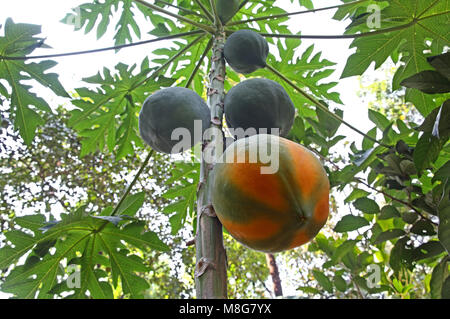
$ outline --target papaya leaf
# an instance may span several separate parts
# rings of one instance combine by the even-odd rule
[[[35,132],[38,126],[43,124],[43,120],[38,112],[52,112],[49,104],[43,99],[29,90],[33,87],[23,83],[27,80],[33,80],[50,89],[56,94],[63,97],[69,97],[67,93],[59,81],[57,74],[46,72],[55,66],[56,62],[49,60],[45,60],[38,63],[27,63],[22,60],[5,59],[4,56],[11,57],[25,56],[31,53],[44,39],[37,37],[41,32],[41,26],[29,24],[14,23],[12,19],[8,18],[5,23],[4,30],[4,35],[0,37],[0,80],[5,80],[9,85],[12,91],[8,92],[5,87],[1,84],[0,91],[9,101],[11,105],[11,113],[15,129],[19,131],[20,135],[26,144],[30,145],[35,135]]]
[[[45,221],[38,215],[31,215],[18,218],[17,224],[24,228],[28,226],[34,231],[34,236],[18,230],[13,230],[5,233],[6,239],[10,244],[0,249],[0,266],[4,268],[9,266],[31,251],[24,263],[16,265],[1,285],[2,291],[12,293],[20,298],[51,298],[55,292],[74,290],[58,283],[57,275],[64,259],[68,261],[68,265],[73,264],[81,266],[81,280],[80,287],[75,287],[75,297],[80,298],[85,298],[88,291],[90,296],[98,298],[112,298],[112,289],[108,283],[99,281],[100,278],[107,278],[107,274],[98,271],[94,266],[99,264],[112,268],[115,285],[120,277],[124,292],[133,297],[141,297],[143,292],[148,286],[145,281],[136,274],[146,269],[138,257],[124,252],[124,242],[141,249],[148,248],[163,251],[169,251],[167,245],[161,241],[155,233],[146,230],[143,222],[131,222],[123,227],[116,227],[117,220],[105,220],[105,216],[93,216],[82,207],[71,214],[61,215],[62,219],[45,227]],[[53,246],[54,251],[51,255],[48,252]]]
[[[175,81],[164,77],[159,77],[150,83],[144,86],[139,85],[147,76],[150,71],[149,69],[142,69],[135,75],[136,65],[130,66],[120,63],[116,65],[114,72],[104,67],[103,72],[91,77],[85,78],[85,82],[99,86],[96,90],[81,88],[75,89],[80,98],[71,101],[78,108],[70,112],[72,115],[69,121],[69,125],[76,129],[83,138],[82,142],[81,157],[98,150],[103,151],[106,145],[110,152],[114,151],[117,144],[116,154],[119,159],[134,152],[133,144],[139,146],[143,146],[138,130],[138,117],[139,107],[148,95],[164,86],[169,86]]]
[[[186,221],[189,213],[191,217],[194,217],[195,210],[194,212],[197,190],[197,186],[199,178],[197,172],[198,174],[200,168],[198,163],[193,164],[181,163],[177,163],[171,172],[172,176],[166,183],[169,184],[173,182],[175,177],[178,181],[178,185],[165,192],[162,196],[168,199],[173,199],[174,201],[165,207],[162,211],[166,214],[170,214],[170,218],[169,218],[172,229],[172,234],[176,234],[183,226]]]
[[[423,71],[403,80],[400,85],[410,88],[414,88],[428,94],[445,93],[450,92],[450,80],[448,79],[440,73],[435,71],[427,70],[428,71]]]

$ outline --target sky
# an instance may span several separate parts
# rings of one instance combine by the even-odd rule
[[[9,17],[16,23],[29,23],[42,25],[42,36],[47,38],[46,43],[54,49],[38,49],[32,54],[50,54],[92,49],[113,46],[114,27],[111,27],[103,38],[97,40],[94,32],[85,35],[83,31],[74,31],[74,27],[59,22],[71,9],[87,0],[19,0],[9,1],[1,0],[0,5],[0,25]],[[299,54],[314,42],[316,52],[322,51],[322,57],[336,63],[336,72],[326,80],[340,82],[333,90],[339,92],[344,105],[339,107],[344,108],[344,119],[363,131],[365,131],[374,126],[369,123],[367,112],[367,105],[363,105],[357,94],[360,87],[358,77],[339,79],[348,57],[352,52],[349,48],[351,40],[304,40],[300,49]],[[165,45],[157,43],[123,49],[117,54],[112,51],[93,54],[61,58],[57,59],[58,65],[50,71],[60,74],[60,81],[69,92],[78,87],[85,86],[80,82],[82,78],[94,75],[105,67],[112,69],[119,61],[128,64],[140,64],[143,59],[155,45]],[[334,10],[295,16],[290,27],[295,32],[301,30],[303,34],[329,35],[343,34],[346,24],[332,20]],[[40,96],[44,96],[53,108],[62,103],[69,103],[68,99],[57,97],[47,88],[37,87],[36,91]],[[342,125],[338,133],[347,136],[347,140],[360,141],[362,138]],[[290,0],[278,0],[277,4],[289,12],[297,11],[302,8],[292,4]],[[315,0],[314,3],[317,8],[341,3],[336,0]],[[142,33],[142,41],[153,37],[144,33]],[[5,298],[7,295],[0,293],[0,298]]]

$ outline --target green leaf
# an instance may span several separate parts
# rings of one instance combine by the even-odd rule
[[[76,88],[79,98],[71,101],[77,108],[71,112],[71,117],[68,124],[79,132],[79,136],[83,137],[81,153],[82,157],[97,150],[103,151],[106,145],[110,153],[115,149],[118,159],[134,153],[134,147],[143,145],[138,129],[138,115],[139,109],[136,103],[142,104],[148,95],[164,86],[169,86],[175,81],[161,76],[146,85],[141,85],[143,80],[147,78],[150,71],[146,69],[142,69],[135,75],[136,64],[131,66],[120,63],[116,65],[114,72],[104,67],[103,72],[84,79],[85,82],[99,86],[98,90],[90,90],[86,88]]]
[[[450,175],[450,161],[447,161],[440,169],[435,172],[433,177],[432,182],[434,183],[439,180],[441,181],[445,181]]]
[[[438,237],[441,243],[445,248],[450,255],[450,206],[449,206],[439,212],[439,220],[438,233]]]
[[[408,78],[404,79],[401,83],[401,85],[410,88],[414,88],[428,94],[445,93],[450,92],[450,81],[448,79],[438,72],[430,70],[426,70],[428,71],[423,71]]]
[[[390,230],[380,233],[376,238],[374,243],[377,244],[400,237],[404,235],[405,235],[405,231],[402,229],[390,229]]]
[[[343,277],[339,275],[335,275],[333,282],[334,286],[341,292],[346,292],[347,288],[347,284]]]
[[[56,94],[65,97],[69,96],[59,81],[57,75],[53,73],[47,73],[48,70],[56,65],[56,62],[48,60],[42,61],[38,63],[27,63],[23,60],[8,60],[0,58],[0,80],[3,79],[9,84],[12,90],[10,95],[4,95],[10,100],[12,117],[14,124],[14,128],[18,130],[25,143],[29,146],[32,141],[37,127],[43,124],[43,120],[39,114],[40,111],[51,112],[51,108],[46,101],[30,91],[31,86],[24,83],[24,81],[31,80],[37,81],[44,86],[49,88]],[[12,19],[8,18],[5,23],[4,36],[0,36],[0,55],[11,56],[9,57],[27,56],[45,40],[36,36],[41,33],[41,27],[36,25],[26,24],[15,24]],[[1,90],[5,91],[3,85]]]
[[[385,116],[378,112],[370,109],[368,110],[369,114],[369,118],[376,126],[376,127],[382,131],[384,131],[390,124],[390,122]]]
[[[145,192],[141,192],[141,193],[134,194],[126,197],[119,209],[118,211],[118,215],[125,214],[129,216],[134,216],[139,210],[142,207],[145,200]]]
[[[348,203],[360,198],[365,197],[367,197],[370,193],[366,191],[356,188],[354,188],[350,195],[346,198],[345,197],[344,203]]]
[[[358,216],[350,215],[346,215],[337,223],[334,229],[334,231],[339,232],[347,232],[356,230],[362,227],[370,225],[369,224],[369,223],[365,218]]]
[[[442,140],[435,137],[430,133],[424,133],[420,138],[418,142],[414,151],[413,157],[414,159],[414,163],[419,174],[426,168],[434,162],[435,162],[438,157],[441,150],[445,141]]]
[[[353,250],[357,242],[356,240],[347,240],[339,246],[336,249],[332,257],[333,262],[336,263],[340,262],[343,257],[348,253]]]
[[[327,276],[323,274],[323,272],[317,270],[313,270],[312,272],[314,276],[314,277],[324,290],[330,293],[334,292],[333,291],[333,285],[331,281],[329,280]]]
[[[432,236],[436,234],[435,228],[431,222],[427,220],[421,219],[414,224],[410,230],[410,232],[418,235],[425,236]]]
[[[447,262],[446,258],[443,258],[440,262],[440,263],[435,266],[432,272],[432,274],[430,282],[430,288],[431,298],[434,299],[441,299],[442,295],[442,291],[443,285],[447,276],[446,274]]]
[[[367,214],[377,214],[381,211],[378,205],[374,200],[364,197],[362,198],[358,198],[353,204],[355,208]]]
[[[420,260],[427,258],[430,258],[440,254],[446,250],[444,248],[439,241],[431,241],[421,245],[413,250],[412,255],[415,261]]]
[[[394,206],[388,205],[385,206],[384,205],[378,217],[381,221],[382,220],[400,217],[401,216],[397,209]]]
[[[427,60],[436,70],[448,79],[450,80],[450,52],[448,52],[443,54],[431,57],[428,57]]]
[[[410,239],[407,237],[401,237],[395,244],[391,251],[389,259],[389,263],[393,270],[397,273],[403,268],[408,268],[411,264],[412,255],[412,251],[407,243]]]

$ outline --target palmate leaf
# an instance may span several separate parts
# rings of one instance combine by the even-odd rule
[[[278,50],[281,57],[282,61],[277,61],[273,55],[269,55],[267,63],[276,69],[304,90],[311,93],[321,100],[331,101],[342,104],[338,93],[330,91],[338,83],[332,82],[327,83],[323,81],[335,71],[331,68],[336,64],[328,60],[321,58],[321,52],[314,53],[314,45],[309,46],[301,55],[297,56],[295,54],[302,42],[297,39],[286,39],[284,46],[280,40],[277,44]],[[294,91],[292,87],[281,81],[275,74],[265,69],[261,69],[251,74],[254,76],[260,76],[271,79],[280,83],[287,91],[299,112],[300,115],[316,118],[316,112],[304,105],[311,105],[311,102],[301,95]]]
[[[85,298],[88,291],[90,297],[97,298],[112,298],[112,287],[104,280],[98,281],[102,278],[108,278],[107,273],[95,266],[111,267],[114,285],[121,281],[123,292],[135,298],[142,297],[142,293],[148,286],[144,280],[135,273],[146,270],[141,260],[136,256],[127,252],[125,243],[140,249],[153,249],[166,252],[168,248],[154,232],[145,231],[145,224],[141,222],[129,222],[124,226],[118,226],[89,214],[82,208],[71,214],[62,216],[62,221],[48,225],[40,215],[34,215],[17,218],[17,224],[29,229],[8,231],[5,235],[9,244],[0,249],[0,266],[5,268],[13,264],[21,257],[28,254],[25,263],[14,267],[1,286],[2,291],[12,293],[20,298],[52,298],[55,293],[74,290],[72,297]],[[68,263],[81,266],[80,279],[80,287],[71,288],[65,287],[64,282],[58,282],[57,274],[64,260]],[[48,253],[50,247],[54,247],[52,254]],[[34,236],[26,233],[33,230]]]
[[[10,18],[6,20],[4,28],[4,35],[0,37],[0,79],[6,80],[11,89],[10,93],[2,84],[0,87],[0,93],[9,100],[11,107],[11,111],[15,129],[19,131],[21,136],[26,144],[30,144],[34,137],[36,129],[39,125],[43,124],[43,120],[38,111],[51,112],[50,107],[46,101],[30,91],[31,87],[23,81],[33,80],[49,88],[56,94],[63,97],[69,97],[67,93],[59,81],[57,74],[46,72],[57,64],[49,59],[38,63],[29,63],[22,60],[9,60],[2,58],[2,56],[11,57],[24,56],[30,54],[36,48],[43,44],[43,39],[36,36],[41,33],[41,27],[37,25],[15,23]]]
[[[172,171],[172,177],[167,182],[168,184],[173,183],[175,178],[179,182],[178,186],[173,187],[163,194],[162,196],[167,199],[174,199],[174,202],[166,206],[163,210],[164,214],[171,214],[170,219],[172,230],[172,234],[176,234],[181,229],[185,223],[188,215],[194,217],[194,212],[197,190],[197,186],[199,179],[198,174],[200,167],[199,163],[194,163],[192,164],[179,162]]]
[[[138,113],[142,104],[147,96],[160,88],[172,85],[174,80],[161,76],[143,85],[140,85],[147,77],[151,71],[148,67],[148,62],[146,58],[141,65],[140,73],[134,74],[137,65],[130,66],[119,63],[113,72],[105,67],[102,73],[84,79],[85,82],[100,86],[95,90],[84,88],[75,89],[80,98],[71,102],[79,108],[72,111],[72,115],[69,121],[69,125],[76,129],[82,138],[81,157],[98,149],[103,151],[105,144],[111,153],[117,145],[116,154],[119,159],[129,154],[133,154],[134,150],[133,144],[141,147],[142,142],[138,132]]]
[[[101,3],[88,3],[82,4],[72,10],[74,11],[67,14],[65,18],[60,21],[70,25],[74,25],[75,30],[79,30],[84,29],[85,33],[87,33],[93,30],[96,25],[96,34],[98,39],[102,37],[106,32],[109,25],[112,20],[114,13],[118,12],[120,17],[115,27],[116,34],[114,35],[115,45],[120,45],[128,42],[132,42],[134,33],[139,39],[141,36],[141,31],[135,19],[134,11],[131,9],[136,7],[135,6],[132,1],[112,0],[106,0]],[[133,30],[133,35],[130,31]]]
[[[363,74],[374,61],[376,69],[389,57],[393,57],[394,61],[400,52],[401,65],[393,78],[393,88],[398,89],[403,80],[422,71],[432,70],[424,52],[428,50],[430,55],[442,53],[444,46],[450,42],[449,21],[450,11],[450,2],[446,0],[439,1],[433,0],[397,0],[389,2],[389,6],[382,11],[382,28],[399,27],[398,30],[355,39],[350,47],[357,48],[356,53],[350,56],[341,77],[346,77]],[[415,89],[407,89],[406,100],[413,103],[424,116],[428,114],[437,106],[431,97]],[[369,31],[367,26],[363,31]]]

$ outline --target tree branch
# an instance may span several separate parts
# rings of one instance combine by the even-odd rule
[[[421,213],[418,209],[411,204],[407,202],[397,198],[387,193],[382,190],[378,190],[378,189],[366,183],[360,179],[358,178],[354,178],[355,181],[379,193],[391,199],[392,200],[404,205],[411,209],[424,219],[427,220],[434,225],[438,226],[438,225],[426,216]]]

